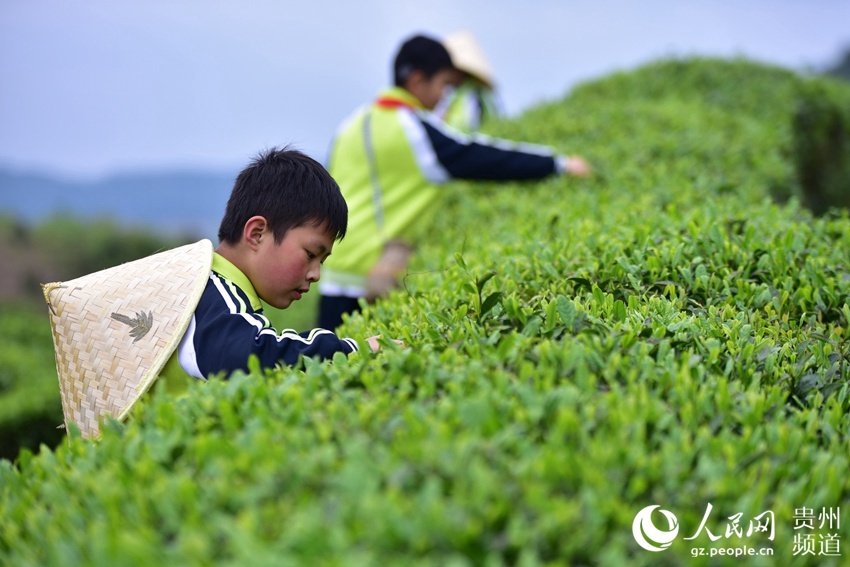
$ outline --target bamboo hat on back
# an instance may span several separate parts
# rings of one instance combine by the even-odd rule
[[[65,424],[76,423],[84,437],[98,437],[101,421],[108,415],[119,420],[125,419],[132,407],[153,384],[186,331],[208,280],[213,256],[213,246],[209,239],[190,244],[64,282],[51,283],[42,286],[49,309]]]
[[[454,67],[475,77],[492,88],[495,82],[490,64],[472,32],[464,30],[456,32],[445,37],[443,43],[450,54]]]

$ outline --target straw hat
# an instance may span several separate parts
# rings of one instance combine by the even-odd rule
[[[49,308],[61,397],[66,428],[72,422],[77,424],[84,437],[98,437],[100,423],[107,414],[120,421],[127,416],[132,406],[151,386],[175,349],[187,328],[208,280],[213,256],[213,245],[208,239],[197,242],[68,281],[42,285]]]
[[[472,32],[464,30],[446,36],[443,42],[451,57],[453,66],[474,76],[492,88],[495,82],[490,64]]]

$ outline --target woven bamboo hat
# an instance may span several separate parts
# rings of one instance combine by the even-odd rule
[[[64,282],[42,285],[49,308],[57,370],[66,429],[71,422],[76,423],[84,437],[98,437],[101,420],[108,415],[119,420],[125,419],[132,407],[153,384],[187,329],[209,277],[214,248],[208,239],[190,244]]]
[[[490,64],[472,32],[464,30],[446,36],[443,42],[451,57],[454,67],[470,74],[477,78],[492,88],[495,82]]]

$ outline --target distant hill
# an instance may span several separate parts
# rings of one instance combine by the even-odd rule
[[[850,80],[850,48],[843,54],[843,58],[825,72],[827,74],[840,79]]]
[[[95,218],[108,217],[124,223],[182,234],[191,234],[215,240],[218,226],[237,172],[232,173],[182,171],[168,172],[143,172],[116,175],[93,181],[71,181],[36,173],[23,173],[0,169],[0,214],[11,213],[28,222],[36,222],[57,212],[67,213],[83,218]]]

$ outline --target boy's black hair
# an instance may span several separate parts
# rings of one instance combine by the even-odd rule
[[[442,70],[453,68],[453,64],[449,53],[442,43],[432,38],[422,35],[416,35],[403,42],[395,58],[393,69],[395,86],[403,87],[405,82],[413,71],[418,70],[424,73],[429,79]]]
[[[348,208],[337,183],[320,163],[298,151],[285,147],[281,149],[273,148],[262,152],[237,176],[218,233],[219,241],[233,245],[239,242],[246,222],[253,216],[263,216],[270,225],[276,243],[280,243],[289,229],[305,225],[320,225],[325,223],[329,232],[339,241],[343,238],[347,230]]]

